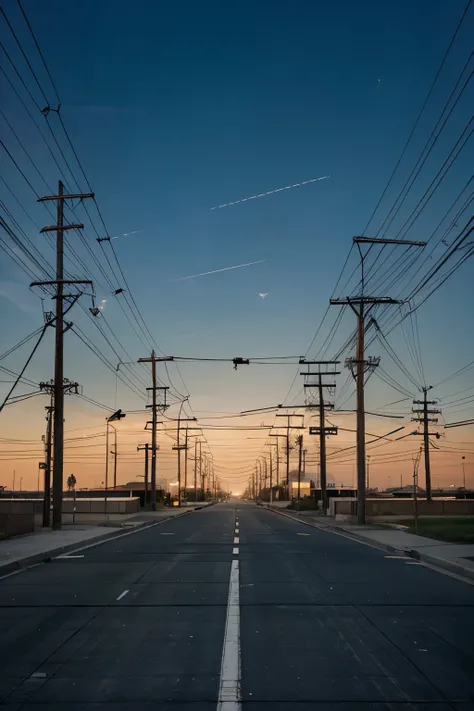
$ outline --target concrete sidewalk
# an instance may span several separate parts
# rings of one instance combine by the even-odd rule
[[[147,511],[137,514],[117,516],[110,515],[107,521],[103,514],[99,515],[95,525],[81,522],[72,525],[63,520],[63,527],[59,532],[48,529],[25,535],[13,537],[0,542],[0,577],[25,567],[48,560],[59,555],[77,550],[82,547],[102,542],[121,535],[125,535],[131,531],[149,527],[177,517],[186,515],[204,506],[201,505],[178,508],[160,509],[156,511]]]
[[[329,517],[305,513],[304,515],[268,506],[274,512],[313,527],[347,536],[359,541],[369,544],[395,554],[407,556],[457,574],[474,579],[474,544],[455,544],[436,540],[409,533],[401,529],[382,527],[376,524],[368,524],[361,526],[345,522],[340,523]]]

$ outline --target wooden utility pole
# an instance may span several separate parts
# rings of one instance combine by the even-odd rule
[[[422,435],[424,439],[424,443],[423,447],[424,451],[426,496],[428,501],[432,500],[431,474],[430,463],[430,450],[429,437],[434,436],[440,438],[438,433],[429,432],[430,423],[438,423],[438,418],[431,416],[442,413],[439,409],[430,409],[429,405],[437,405],[436,401],[427,401],[427,393],[433,387],[423,387],[423,400],[414,400],[413,405],[422,405],[422,409],[412,409],[413,414],[417,415],[411,419],[423,425],[423,433],[413,433]]]
[[[47,423],[45,443],[45,452],[44,489],[43,512],[43,527],[49,527],[50,525],[51,488],[51,470],[52,448],[52,418],[54,409],[53,402],[54,397],[52,392],[51,394],[51,404],[45,408],[47,412]]]
[[[62,519],[63,470],[64,450],[64,390],[63,386],[64,378],[64,298],[73,298],[77,295],[64,294],[64,285],[69,284],[90,284],[93,282],[82,280],[64,280],[64,231],[84,228],[84,224],[70,224],[64,225],[64,200],[94,198],[94,193],[65,195],[63,183],[58,181],[58,195],[39,198],[38,202],[55,201],[57,208],[57,216],[56,225],[42,228],[40,233],[56,232],[56,277],[54,281],[40,282],[33,282],[31,286],[39,286],[52,285],[56,286],[55,339],[54,378],[54,401],[53,424],[54,437],[53,480],[52,484],[53,494],[53,518],[52,525],[54,530],[60,530]]]
[[[197,464],[198,460],[197,455],[198,444],[198,440],[196,438],[195,442],[194,451],[194,495],[195,493],[194,499],[196,503],[197,501]]]
[[[303,436],[304,435],[300,434],[297,439],[299,449],[298,458],[298,481],[297,494],[297,498],[298,504],[300,501],[301,480],[302,466],[302,458],[303,440]]]
[[[272,492],[273,486],[273,465],[272,450],[270,446],[270,452],[269,457],[270,457],[269,461],[270,467],[270,491],[269,500],[271,504],[273,501],[273,490]]]
[[[389,238],[376,238],[357,236],[352,238],[358,249],[361,261],[361,291],[360,296],[340,299],[330,299],[330,305],[349,305],[357,317],[357,354],[355,359],[349,359],[345,362],[351,370],[356,382],[357,412],[357,468],[358,502],[358,524],[365,524],[366,483],[365,420],[365,406],[364,379],[367,372],[377,367],[380,359],[369,358],[365,361],[365,319],[373,307],[378,304],[397,304],[401,301],[387,297],[370,297],[365,295],[365,258],[374,245],[390,245],[408,247],[424,247],[426,242],[406,240],[397,240]],[[369,245],[367,252],[363,254],[362,245]]]
[[[148,501],[148,495],[149,473],[149,454],[148,456],[149,448],[149,443],[145,443],[145,445],[141,445],[137,446],[137,451],[145,451],[144,470],[144,504],[146,508]]]
[[[288,496],[290,489],[289,475],[290,463],[290,445],[289,441],[290,431],[293,429],[304,429],[304,425],[291,425],[291,417],[303,417],[304,420],[304,415],[292,414],[281,414],[277,413],[275,417],[282,417],[287,418],[286,433],[286,486],[288,490]]]
[[[334,377],[341,372],[334,369],[341,361],[308,361],[304,359],[300,359],[299,363],[302,365],[308,365],[308,371],[299,373],[305,377],[304,389],[313,388],[317,390],[318,396],[319,427],[310,427],[309,433],[319,435],[320,480],[321,492],[321,502],[323,515],[327,513],[327,468],[326,445],[326,436],[331,435],[337,435],[337,427],[326,427],[325,422],[325,409],[331,409],[335,406],[331,403],[326,401],[324,397],[324,389],[328,389],[335,390],[336,382],[327,383],[322,380],[328,376]],[[309,366],[316,366],[317,370],[311,371]],[[317,378],[316,383],[311,379]],[[331,366],[331,371],[327,370]],[[311,407],[310,403],[307,407]]]
[[[49,527],[51,522],[50,517],[51,493],[51,467],[53,443],[53,434],[52,423],[54,416],[54,406],[56,391],[56,382],[54,380],[47,382],[39,382],[40,390],[49,393],[51,397],[51,404],[45,408],[47,412],[47,428],[45,440],[45,452],[46,456],[45,467],[44,497],[43,508],[43,527]],[[79,383],[75,382],[71,382],[67,378],[63,378],[61,391],[64,399],[64,393],[73,393],[78,394]],[[54,498],[55,494],[53,485],[53,515],[54,513]],[[62,508],[62,485],[61,487],[61,510]],[[56,447],[54,447],[54,456],[56,456]],[[59,514],[59,520],[61,523],[61,514]],[[54,514],[53,516],[53,529],[54,527]]]
[[[154,349],[149,358],[139,358],[138,363],[151,363],[152,379],[152,387],[146,389],[152,392],[152,404],[146,406],[151,408],[152,412],[152,442],[151,446],[152,450],[151,461],[151,500],[152,510],[156,511],[156,485],[157,443],[157,416],[158,410],[164,411],[168,406],[166,402],[166,393],[169,388],[166,386],[157,386],[157,379],[156,366],[157,362],[170,361],[173,357],[163,357],[157,358]],[[164,394],[162,403],[157,403],[157,392],[162,390]]]

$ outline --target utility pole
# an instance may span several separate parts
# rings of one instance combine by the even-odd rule
[[[149,458],[148,454],[149,450],[149,443],[144,444],[146,445],[141,445],[137,446],[137,451],[145,451],[144,481],[144,504],[146,508],[148,501],[148,495],[149,473]]]
[[[115,491],[117,484],[117,458],[118,454],[117,445],[117,431],[114,427],[114,462],[113,487]]]
[[[286,433],[286,486],[288,490],[288,496],[290,489],[289,475],[290,461],[290,451],[289,436],[290,430],[295,429],[304,429],[304,425],[291,425],[291,417],[303,417],[304,421],[304,415],[290,414],[281,414],[277,413],[275,417],[282,417],[287,418]]]
[[[429,437],[434,436],[440,438],[438,433],[429,432],[429,427],[430,423],[437,423],[439,419],[431,416],[442,413],[439,409],[430,409],[428,405],[437,405],[436,401],[427,401],[427,392],[432,389],[432,386],[428,387],[423,387],[423,401],[416,400],[412,401],[414,405],[422,405],[422,409],[412,409],[413,414],[416,416],[411,419],[423,425],[423,432],[419,433],[415,432],[414,434],[419,434],[423,436],[424,440],[424,456],[425,468],[426,490],[426,496],[428,501],[432,501],[431,480],[430,457],[430,450]]]
[[[184,500],[186,500],[187,479],[188,459],[188,428],[186,428],[185,435],[185,461],[184,482]]]
[[[304,359],[300,359],[299,364],[308,366],[308,371],[299,373],[305,377],[304,388],[317,388],[318,398],[319,427],[310,427],[309,434],[319,434],[320,483],[321,489],[321,502],[323,515],[327,513],[327,479],[326,436],[331,435],[337,435],[337,426],[326,427],[325,422],[325,409],[333,409],[334,405],[325,401],[324,394],[324,388],[334,391],[336,386],[335,382],[328,383],[323,381],[324,377],[330,376],[334,377],[341,372],[334,369],[341,361],[307,361]],[[311,371],[309,366],[316,366],[317,370]],[[316,383],[311,378],[317,378]],[[321,369],[326,367],[326,371]],[[327,370],[330,366],[331,370]],[[311,407],[310,403],[307,407]]]
[[[273,490],[272,492],[273,486],[273,465],[272,450],[270,446],[270,452],[269,457],[270,457],[269,461],[270,467],[270,495],[269,497],[270,505],[273,501]]]
[[[298,504],[300,501],[301,478],[302,466],[302,458],[303,438],[302,434],[298,436],[297,440],[299,448],[298,467],[298,479],[297,498]]]
[[[164,411],[168,406],[166,402],[166,393],[169,388],[166,386],[157,386],[156,362],[171,361],[172,357],[157,358],[154,349],[149,358],[139,358],[138,363],[151,363],[152,377],[152,387],[146,389],[152,392],[152,404],[146,407],[151,407],[152,413],[152,447],[151,470],[151,498],[152,510],[156,511],[156,464],[157,442],[157,415],[158,409]],[[164,391],[163,403],[157,404],[157,391]]]
[[[196,503],[197,501],[197,464],[198,460],[197,455],[198,444],[198,440],[196,438],[195,442],[194,451],[194,495],[195,493],[194,499]]]
[[[370,455],[367,455],[367,467],[366,465],[367,473],[367,489],[371,488],[370,487]]]
[[[57,208],[57,214],[56,225],[41,228],[40,233],[56,232],[56,271],[55,280],[44,282],[33,282],[30,286],[56,286],[55,343],[54,372],[54,403],[53,422],[54,438],[53,481],[53,518],[52,525],[54,530],[60,530],[62,521],[62,507],[64,452],[64,391],[63,387],[64,379],[64,298],[78,298],[77,295],[64,294],[64,285],[69,284],[85,284],[92,285],[91,280],[64,280],[64,231],[84,228],[84,224],[70,224],[64,225],[64,204],[65,200],[94,198],[94,193],[65,195],[63,183],[58,181],[58,195],[39,198],[38,202],[55,201]]]
[[[54,380],[47,382],[40,382],[39,386],[41,391],[49,393],[51,397],[51,404],[45,408],[47,412],[47,428],[45,442],[46,465],[45,470],[45,486],[43,506],[43,527],[50,527],[51,482],[51,468],[53,441],[52,423],[53,417],[56,388]],[[65,393],[69,393],[78,394],[80,385],[76,382],[70,382],[67,378],[63,378],[62,390],[63,398]],[[53,488],[53,529],[54,527],[54,486]],[[61,488],[61,509],[62,507],[62,486]],[[54,447],[54,453],[56,457],[56,447]]]
[[[52,418],[54,409],[53,402],[53,393],[51,393],[51,404],[45,407],[47,414],[46,420],[47,420],[46,436],[45,441],[45,455],[44,488],[43,513],[43,527],[50,527],[51,488],[51,469],[52,447]]]
[[[366,475],[365,467],[366,463],[365,440],[365,404],[364,383],[365,375],[379,365],[380,359],[373,358],[365,359],[365,319],[373,307],[378,304],[397,304],[401,301],[388,297],[365,296],[365,258],[374,245],[391,245],[407,247],[424,247],[426,242],[365,237],[358,236],[353,238],[353,243],[357,245],[361,261],[361,292],[359,296],[340,299],[330,299],[330,305],[349,305],[357,317],[357,345],[356,358],[346,359],[346,366],[350,368],[356,382],[357,412],[357,457],[358,521],[359,525],[365,524]],[[361,246],[365,244],[371,245],[364,255]]]

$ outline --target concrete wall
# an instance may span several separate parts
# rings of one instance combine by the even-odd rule
[[[112,514],[130,514],[138,512],[140,507],[140,501],[138,497],[131,498],[116,500],[118,499],[107,499],[107,513]],[[77,499],[75,503],[76,513],[80,514],[85,513],[105,513],[105,499]],[[63,501],[63,513],[73,513],[74,503],[74,499],[65,498]]]
[[[466,515],[474,515],[474,500],[434,500],[429,502],[424,499],[418,500],[418,511],[419,515],[447,516]],[[414,499],[368,499],[366,502],[366,517],[387,516],[394,515],[412,517],[414,512]],[[353,516],[357,515],[357,502],[350,499],[334,498],[329,501],[330,515],[340,515]]]
[[[35,502],[29,501],[24,502],[20,501],[14,501],[2,500],[0,503],[0,534],[7,537],[34,532]]]

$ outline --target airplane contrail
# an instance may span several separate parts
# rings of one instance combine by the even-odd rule
[[[227,271],[232,270],[243,268],[262,263],[267,262],[267,260],[260,260],[249,263],[241,264],[218,269],[199,274],[182,277],[170,280],[170,282],[175,282],[192,279],[199,277]]]
[[[305,185],[327,179],[332,177],[328,175],[312,179],[298,183],[289,185],[281,188],[272,190],[241,199],[231,202],[223,204],[210,208],[210,211],[218,210],[219,209],[255,199],[260,198],[286,190]]]
[[[133,231],[112,237],[111,236],[111,240],[114,240],[119,238],[120,237],[127,236],[139,233],[142,230],[135,230]]]

